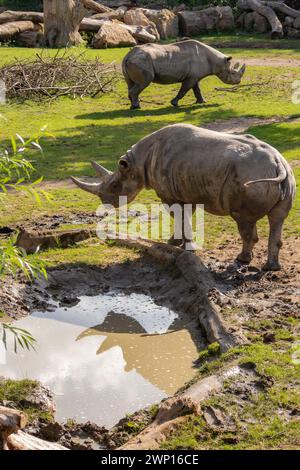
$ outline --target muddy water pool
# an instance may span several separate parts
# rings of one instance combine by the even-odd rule
[[[56,419],[61,422],[71,418],[81,422],[90,420],[100,425],[110,427],[127,414],[157,402],[173,393],[195,374],[193,363],[199,354],[192,338],[188,323],[180,318],[178,314],[168,308],[156,305],[150,296],[140,294],[111,291],[97,296],[82,296],[76,306],[62,307],[56,304],[52,312],[35,312],[30,316],[15,322],[15,326],[28,330],[37,341],[35,350],[26,351],[19,349],[16,355],[11,342],[0,367],[0,376],[16,379],[30,378],[38,380],[51,389],[57,406]]]

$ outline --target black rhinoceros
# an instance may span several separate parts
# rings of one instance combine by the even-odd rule
[[[239,84],[245,71],[245,64],[240,67],[238,63],[233,66],[231,62],[233,57],[228,56],[205,44],[195,40],[186,40],[175,43],[166,45],[156,44],[147,44],[135,47],[127,54],[123,60],[122,65],[123,74],[128,86],[128,96],[131,102],[131,109],[140,108],[139,95],[152,82],[160,84],[167,84],[182,83],[181,87],[177,96],[170,102],[174,106],[178,106],[178,101],[182,99],[189,90],[193,89],[197,103],[203,103],[205,101],[198,84],[201,79],[211,75],[215,75],[227,84]]]
[[[113,174],[97,163],[92,163],[100,179],[99,183],[85,183],[73,177],[73,181],[81,188],[100,197],[103,203],[119,206],[119,196],[127,196],[128,202],[132,201],[143,188],[154,189],[164,204],[191,204],[193,208],[198,204],[204,204],[204,209],[211,214],[225,216],[229,215],[236,221],[243,243],[242,252],[237,256],[240,262],[249,263],[252,257],[252,250],[257,240],[256,222],[267,214],[270,226],[268,258],[265,268],[271,270],[280,269],[278,258],[280,248],[282,244],[281,237],[283,223],[289,212],[295,192],[295,181],[288,163],[276,149],[251,135],[236,135],[213,131],[186,124],[175,124],[163,128],[142,139],[120,158],[118,170]],[[180,241],[183,248],[189,240],[185,238]]]

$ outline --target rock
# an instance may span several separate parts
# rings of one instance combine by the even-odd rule
[[[135,25],[148,26],[150,23],[149,19],[146,16],[141,9],[137,8],[139,9],[134,9],[126,11],[124,15],[124,22],[127,24],[131,25]]]
[[[39,410],[51,413],[51,414],[55,412],[56,408],[54,401],[53,396],[50,390],[42,384],[38,383],[38,385],[32,389],[32,391],[28,394],[24,400],[20,401],[19,405],[23,407],[31,407],[38,408]]]
[[[244,29],[244,25],[245,17],[247,13],[245,12],[244,12],[240,14],[237,18],[235,23],[237,28],[240,29]]]
[[[266,344],[275,342],[276,340],[275,334],[272,332],[266,332],[265,334],[264,332],[263,338],[263,342],[266,343]]]
[[[171,11],[166,9],[158,10],[142,9],[143,12],[148,19],[155,24],[159,34],[162,39],[165,39],[173,37],[177,37],[179,33],[178,18],[176,14]]]
[[[300,30],[290,27],[288,28],[287,29],[287,37],[293,39],[300,39]]]
[[[186,36],[196,36],[206,32],[212,31],[217,29],[217,25],[221,18],[221,12],[215,7],[209,7],[199,11],[182,11],[178,13],[179,23],[179,27],[181,35]]]
[[[225,420],[224,415],[220,409],[210,406],[206,407],[206,408],[203,413],[204,418],[206,422],[209,426],[219,426],[223,425]]]
[[[184,11],[188,9],[188,8],[185,3],[182,3],[178,5],[173,7],[173,11],[176,15],[179,11]]]
[[[21,47],[29,47],[33,48],[40,47],[40,46],[43,42],[43,37],[44,39],[43,33],[35,31],[26,31],[22,32],[16,36],[16,43]]]
[[[292,27],[294,23],[295,19],[293,17],[287,16],[286,16],[284,20],[284,26],[288,27]]]
[[[244,22],[244,27],[246,31],[251,32],[253,31],[261,33],[265,33],[266,32],[270,29],[269,24],[266,18],[256,12],[250,12],[245,15]]]
[[[231,7],[230,6],[227,6],[223,7],[217,7],[217,8],[221,14],[221,16],[217,24],[217,30],[220,31],[229,31],[234,29],[235,25],[233,11]]]
[[[296,18],[295,19],[293,23],[293,27],[296,29],[300,29],[300,16]]]
[[[133,46],[137,44],[136,40],[132,36],[129,31],[120,26],[116,23],[104,23],[100,28],[98,32],[95,36],[92,42],[92,47],[101,49],[104,48]]]
[[[156,26],[154,22],[150,21],[140,8],[136,9],[133,9],[126,12],[124,16],[124,20],[125,24],[135,26],[141,26],[145,28],[149,33],[155,36],[156,40],[160,40],[160,36]]]
[[[42,427],[41,426],[40,433],[40,437],[48,441],[55,442],[59,441],[63,433],[63,426],[56,422],[52,423],[49,423]]]

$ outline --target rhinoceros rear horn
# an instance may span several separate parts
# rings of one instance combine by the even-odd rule
[[[99,195],[99,184],[95,183],[87,183],[80,180],[74,177],[71,177],[72,181],[80,188],[90,193],[97,195]]]
[[[111,172],[95,161],[91,161],[91,164],[95,171],[97,175],[101,178],[103,178],[103,177],[111,174]]]

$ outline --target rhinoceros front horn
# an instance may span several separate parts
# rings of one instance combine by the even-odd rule
[[[242,76],[244,73],[246,69],[246,64],[243,64],[241,68],[239,70],[240,75]]]
[[[71,177],[72,181],[80,188],[88,192],[99,196],[99,184],[95,183],[86,183],[74,177]]]
[[[100,178],[104,178],[103,177],[111,174],[113,172],[111,172],[99,164],[95,161],[92,161],[91,164],[97,174]]]

